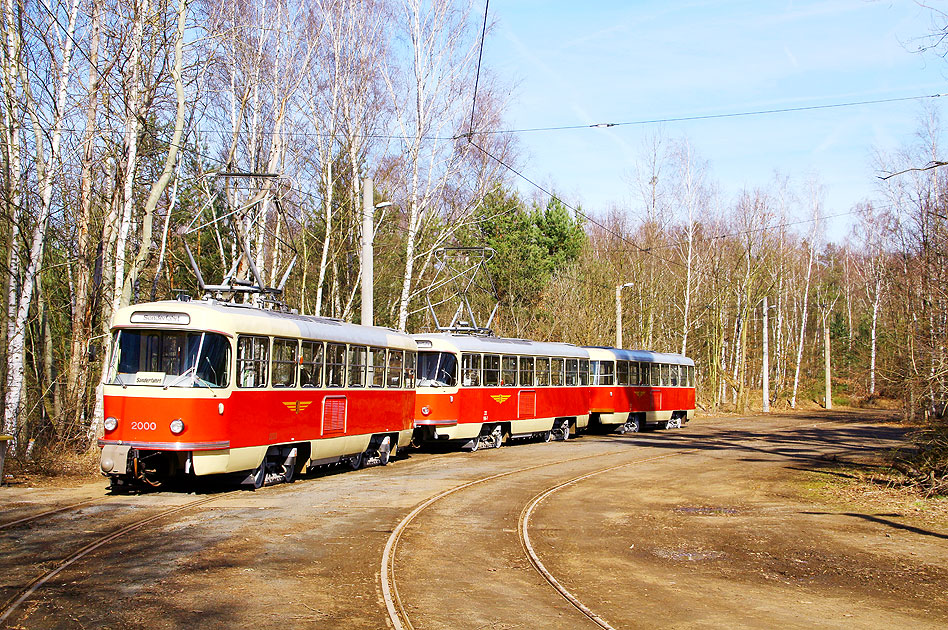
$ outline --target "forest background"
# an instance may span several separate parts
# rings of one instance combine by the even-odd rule
[[[525,199],[514,184],[522,166],[516,134],[501,132],[511,89],[480,64],[484,6],[460,0],[40,0],[2,0],[2,182],[0,220],[6,303],[0,329],[0,394],[4,402],[3,432],[14,436],[12,455],[25,461],[90,450],[99,432],[103,358],[110,355],[110,315],[123,305],[199,293],[187,249],[210,285],[232,270],[243,279],[251,274],[241,242],[271,286],[286,280],[282,301],[301,312],[359,322],[363,188],[366,177],[375,180],[375,323],[413,332],[432,329],[424,292],[440,269],[436,253],[446,246],[489,246],[496,251],[489,265],[501,306],[492,324],[498,335],[601,345],[614,345],[620,297],[625,346],[688,354],[698,363],[698,405],[705,410],[746,410],[763,406],[764,330],[769,338],[768,403],[775,408],[895,400],[905,418],[929,427],[921,443],[945,445],[948,309],[948,217],[945,210],[948,172],[940,167],[941,124],[934,110],[920,108],[918,132],[898,152],[877,155],[877,170],[897,175],[884,180],[879,194],[854,208],[855,228],[843,244],[826,241],[823,193],[817,174],[802,182],[776,175],[771,185],[727,198],[717,190],[709,167],[687,140],[655,130],[636,167],[635,203],[592,213],[542,189]],[[930,51],[944,56],[946,30],[930,34]],[[917,473],[945,479],[944,456]],[[936,24],[948,24],[943,13],[932,11]],[[826,401],[828,365],[833,393]]]

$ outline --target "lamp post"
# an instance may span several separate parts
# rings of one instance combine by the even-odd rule
[[[762,327],[762,413],[770,413],[770,405],[769,398],[770,394],[769,381],[769,317],[768,296],[763,296],[762,309],[763,318]]]
[[[374,234],[374,210],[392,205],[390,201],[384,201],[377,204],[374,203],[374,187],[372,178],[365,178],[363,182],[363,212],[361,254],[362,262],[361,277],[362,291],[361,314],[361,324],[373,326],[374,312],[374,250],[373,246]]]
[[[623,346],[622,321],[621,292],[623,288],[632,287],[634,283],[625,283],[616,287],[616,320],[617,324],[616,331],[616,347],[621,349]]]

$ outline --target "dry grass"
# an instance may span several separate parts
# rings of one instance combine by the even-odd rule
[[[44,451],[37,452],[35,460],[25,461],[7,457],[4,467],[4,484],[28,485],[37,487],[54,486],[62,486],[82,483],[98,478],[100,474],[98,465],[99,457],[98,449],[80,454],[68,451],[55,453]]]
[[[805,493],[812,499],[837,506],[841,509],[866,513],[895,515],[906,518],[918,524],[948,531],[948,496],[929,496],[926,490],[897,470],[848,464],[842,464],[812,472],[804,485]]]

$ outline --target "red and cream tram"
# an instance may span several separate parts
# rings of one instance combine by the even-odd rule
[[[621,433],[636,432],[649,425],[667,428],[678,428],[693,417],[695,406],[695,369],[693,360],[682,355],[600,347],[588,347],[590,362],[590,422],[607,430],[617,430]]]
[[[413,429],[416,345],[411,337],[388,329],[355,325],[326,319],[209,300],[196,301],[178,300],[135,305],[118,310],[113,320],[114,354],[104,388],[105,435],[98,441],[102,449],[100,467],[116,487],[139,481],[153,486],[177,476],[235,473],[253,487],[289,479],[310,467],[344,460],[356,469],[369,459],[384,465],[400,446],[409,444]]]
[[[418,379],[414,420],[417,441],[460,441],[465,449],[476,450],[481,446],[498,447],[509,437],[537,436],[547,441],[554,439],[566,440],[571,432],[585,428],[589,420],[588,381],[589,356],[586,350],[569,344],[536,342],[528,340],[442,333],[414,335],[418,348]]]

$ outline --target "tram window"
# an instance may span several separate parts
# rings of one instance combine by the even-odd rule
[[[670,378],[669,385],[676,388],[679,384],[679,366],[674,364],[670,366]]]
[[[382,348],[369,348],[368,353],[368,362],[367,367],[368,373],[367,382],[372,387],[380,388],[385,386],[385,377],[386,351]]]
[[[629,361],[629,384],[634,386],[640,384],[639,377],[639,364],[634,361]]]
[[[564,360],[560,358],[551,358],[551,380],[550,384],[554,386],[562,386],[564,382]]]
[[[426,387],[454,387],[457,382],[457,358],[455,354],[448,352],[429,351],[419,353],[418,358],[419,386]]]
[[[660,364],[652,363],[647,366],[649,373],[649,385],[654,387],[660,385]]]
[[[621,360],[616,362],[616,384],[622,386],[626,386],[630,384],[629,379],[629,362],[627,361]]]
[[[462,356],[462,385],[468,387],[479,387],[481,380],[481,354],[464,353]]]
[[[238,383],[240,387],[265,387],[267,383],[267,374],[269,343],[269,337],[247,336],[240,336],[238,340],[237,355],[237,363]]]
[[[535,385],[534,362],[534,358],[532,357],[521,356],[519,359],[519,382],[521,387],[532,387]]]
[[[137,375],[141,372],[150,372],[148,384],[181,387],[227,387],[229,380],[230,341],[222,335],[215,333],[169,331],[145,331],[126,330],[116,332],[114,343],[115,351],[106,382],[116,384],[140,384]],[[156,373],[160,373],[160,378],[156,379]]]
[[[296,382],[297,357],[298,341],[289,339],[274,339],[273,344],[272,363],[273,387],[294,387]]]
[[[517,386],[518,359],[517,356],[503,356],[502,359],[501,386]]]
[[[326,387],[343,387],[345,382],[345,371],[346,349],[345,344],[330,344],[326,345]]]
[[[548,386],[550,383],[550,358],[538,357],[536,360],[536,386]]]
[[[588,359],[580,359],[579,364],[579,381],[581,386],[585,386],[589,384],[590,362]]]
[[[405,356],[403,378],[403,387],[409,389],[415,388],[416,384],[416,376],[417,354],[416,352],[406,351]]]
[[[688,387],[695,388],[695,366],[688,366]]]
[[[322,342],[307,341],[303,341],[301,345],[300,370],[300,385],[303,387],[321,387],[322,381],[322,372],[324,356],[324,347]]]
[[[386,386],[392,388],[400,388],[402,383],[404,363],[404,351],[400,350],[389,350],[388,354],[386,378]]]
[[[349,347],[349,354],[348,371],[349,377],[348,382],[350,387],[361,387],[365,386],[366,370],[366,360],[367,348],[363,346],[356,346],[354,345]]]
[[[578,359],[565,359],[565,384],[568,386],[575,386],[579,384],[578,375]]]
[[[483,358],[483,378],[485,386],[498,386],[500,382],[500,355],[487,355],[485,354]]]
[[[666,387],[669,385],[669,364],[661,364],[661,386]]]
[[[596,364],[595,375],[593,382],[594,385],[603,385],[610,386],[614,384],[615,363],[612,361],[594,361],[590,364]]]

